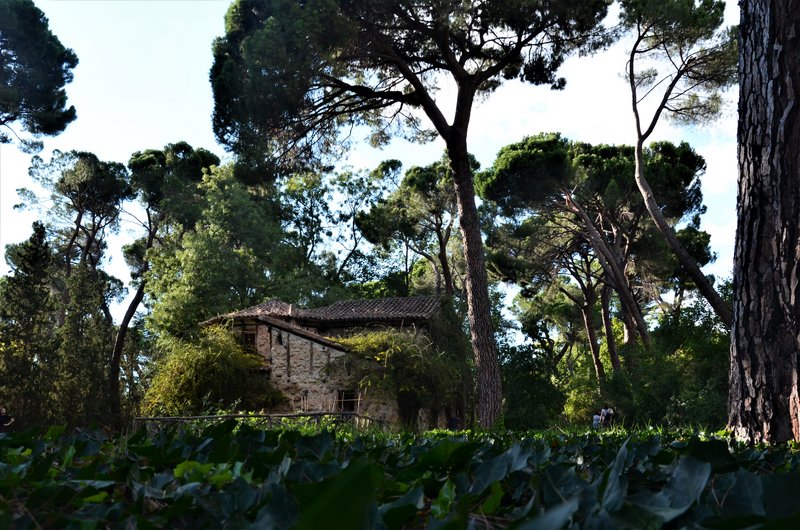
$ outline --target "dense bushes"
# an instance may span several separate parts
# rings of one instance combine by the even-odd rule
[[[0,528],[30,529],[51,528],[211,528],[376,529],[399,530],[409,529],[492,530],[500,528],[543,529],[796,528],[800,515],[800,454],[791,447],[754,448],[699,434],[658,431],[588,433],[431,433],[421,436],[358,433],[347,427],[335,431],[263,430],[230,421],[200,429],[178,428],[112,440],[85,430],[69,436],[56,427],[46,434],[21,433],[0,436]]]
[[[170,336],[161,339],[158,344],[164,355],[157,365],[151,386],[145,394],[141,411],[147,415],[181,415],[201,413],[211,407],[228,407],[238,403],[245,409],[256,410],[274,405],[281,397],[270,385],[266,374],[261,371],[264,367],[263,360],[255,355],[244,353],[236,339],[222,326],[204,328],[198,340],[189,341]]]
[[[504,392],[504,424],[507,428],[516,429],[544,428],[552,424],[558,417],[564,403],[565,395],[552,383],[553,368],[552,363],[530,346],[515,346],[503,345],[500,350]]]
[[[590,420],[592,412],[600,407],[603,402],[609,402],[619,417],[627,424],[658,424],[672,426],[700,425],[717,430],[725,426],[726,418],[728,354],[730,345],[729,335],[703,302],[698,302],[682,309],[680,314],[674,313],[663,318],[652,332],[653,344],[648,348],[630,345],[622,348],[623,370],[615,374],[607,367],[607,379],[600,388],[591,373],[587,354],[577,362],[572,373],[562,373],[558,385],[567,395],[563,418],[569,423],[586,425]]]
[[[373,385],[395,396],[401,421],[407,428],[416,429],[420,410],[426,408],[431,414],[431,419],[434,423],[439,415],[456,406],[454,402],[459,386],[460,373],[457,364],[446,354],[434,347],[432,342],[424,334],[392,329],[383,329],[375,331],[368,331],[337,340],[351,351],[342,360],[350,364],[350,372],[358,385],[363,387]]]

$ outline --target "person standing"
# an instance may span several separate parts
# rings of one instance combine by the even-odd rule
[[[607,427],[609,424],[609,406],[608,404],[604,404],[600,412],[600,421],[601,427]]]
[[[5,407],[0,407],[0,433],[10,432],[10,425],[14,422],[14,418],[8,415]]]

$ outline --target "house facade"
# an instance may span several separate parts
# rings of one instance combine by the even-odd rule
[[[328,306],[310,309],[301,308],[278,300],[273,300],[248,308],[213,318],[203,324],[230,323],[233,331],[239,335],[244,346],[265,359],[265,373],[272,385],[286,397],[286,404],[269,412],[276,413],[301,412],[352,412],[392,424],[398,424],[399,418],[395,396],[374,388],[359,388],[348,370],[345,347],[332,340],[369,329],[392,328],[425,332],[441,310],[441,299],[436,296],[340,301]]]

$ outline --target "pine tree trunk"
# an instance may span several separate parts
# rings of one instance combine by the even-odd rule
[[[597,332],[593,322],[592,313],[593,307],[589,305],[581,306],[581,311],[587,336],[589,343],[592,360],[598,384],[598,389],[605,381],[605,374],[600,355],[600,347],[597,338]]]
[[[618,294],[623,308],[623,316],[627,326],[631,327],[631,331],[635,329],[646,346],[650,346],[651,340],[647,326],[638,303],[633,295],[622,268],[616,256],[609,246],[580,203],[567,193],[567,201],[566,208],[579,216],[586,230],[586,235],[591,245],[597,252],[598,258],[609,282]]]
[[[606,284],[602,287],[601,294],[601,301],[603,322],[606,341],[608,351],[612,366],[614,372],[619,372],[622,368],[616,345],[616,339],[614,335],[610,306],[610,300],[612,288]]]
[[[701,293],[712,307],[717,315],[726,327],[730,328],[732,321],[731,309],[725,302],[702,271],[696,261],[678,239],[674,229],[668,224],[663,215],[644,173],[643,144],[644,139],[640,136],[635,149],[635,180],[642,196],[646,207],[654,223],[665,239],[680,263],[690,276]]]
[[[473,181],[466,144],[465,136],[462,141],[448,141],[448,153],[453,174],[458,209],[460,230],[462,234],[466,267],[466,285],[468,308],[468,315],[472,344],[477,370],[477,409],[479,427],[491,428],[499,418],[502,410],[502,383],[498,355],[494,338],[491,317],[491,308],[488,292],[488,275],[486,270],[484,248],[481,236],[479,219],[476,205]]]
[[[452,298],[455,292],[452,273],[449,262],[449,258],[447,254],[447,246],[449,239],[450,228],[448,227],[444,232],[440,230],[437,234],[438,246],[438,259],[440,264],[445,293]]]
[[[741,0],[739,130],[739,171],[738,220],[734,260],[734,303],[729,392],[729,426],[736,436],[755,442],[781,442],[800,439],[800,398],[798,394],[798,357],[800,350],[800,181],[800,38],[800,3],[796,0],[773,1],[761,0]]]

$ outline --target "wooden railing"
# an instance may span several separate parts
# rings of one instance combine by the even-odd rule
[[[133,433],[143,426],[147,426],[148,430],[162,428],[170,425],[183,424],[200,425],[217,423],[229,420],[245,421],[251,426],[270,429],[291,424],[302,423],[304,419],[306,425],[322,426],[323,423],[348,424],[360,429],[371,427],[387,428],[386,421],[373,418],[353,412],[307,412],[305,413],[283,414],[236,414],[185,416],[169,416],[137,417],[133,418]]]

